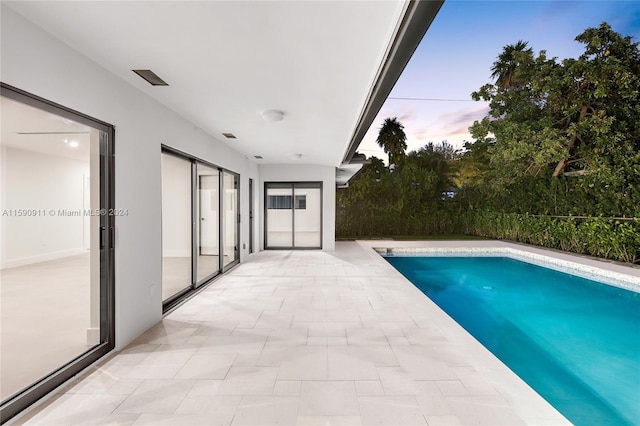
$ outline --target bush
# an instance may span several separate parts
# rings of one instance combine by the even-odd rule
[[[622,220],[600,217],[584,219],[569,218],[565,219],[546,216],[534,216],[526,214],[502,213],[483,211],[465,213],[460,232],[491,238],[503,239],[583,254],[630,263],[640,263],[640,220],[636,219],[628,220]]]

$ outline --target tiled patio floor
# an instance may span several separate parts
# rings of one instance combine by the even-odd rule
[[[13,423],[69,425],[101,424],[118,425],[457,425],[563,424],[567,421],[382,259],[359,243],[344,242],[332,253],[313,251],[270,251],[253,254],[250,259],[191,299],[119,353],[106,359],[79,378],[62,387],[57,394]]]

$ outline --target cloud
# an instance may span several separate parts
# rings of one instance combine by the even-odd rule
[[[397,117],[400,122],[404,125],[410,124],[414,122],[415,118],[415,112],[416,111],[412,110],[408,112],[401,115],[402,116]]]
[[[459,135],[468,133],[468,128],[472,125],[474,121],[479,120],[486,116],[489,111],[489,105],[483,105],[481,106],[475,106],[471,108],[467,108],[444,114],[439,115],[433,122],[433,128],[429,133],[435,133],[447,136]]]
[[[417,112],[415,108],[399,107],[390,108],[386,104],[376,116],[372,125],[375,126],[380,127],[386,118],[395,118],[406,127],[414,123],[418,117],[417,116]]]

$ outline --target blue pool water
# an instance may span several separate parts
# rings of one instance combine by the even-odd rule
[[[504,257],[385,257],[392,265],[574,424],[579,425],[640,425],[640,294]]]

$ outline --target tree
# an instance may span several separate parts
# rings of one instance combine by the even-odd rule
[[[498,56],[498,60],[493,63],[491,77],[496,79],[496,86],[503,88],[511,88],[522,83],[518,75],[521,69],[530,65],[533,59],[533,50],[527,47],[529,43],[521,40],[514,44],[505,46],[502,53]]]
[[[393,164],[397,164],[398,160],[405,155],[405,151],[407,147],[406,140],[406,135],[404,131],[404,127],[395,117],[385,119],[380,129],[376,141],[379,146],[383,148],[384,152],[388,154],[389,158],[389,165]]]
[[[420,169],[433,172],[433,177],[430,182],[429,189],[433,194],[431,198],[436,199],[440,198],[443,192],[449,191],[455,187],[455,179],[458,169],[459,152],[450,144],[444,141],[439,144],[435,144],[431,142],[416,150],[408,153],[406,162],[410,164],[414,164]]]
[[[602,203],[595,211],[630,215],[638,210],[640,199],[640,93],[640,50],[630,37],[624,37],[612,30],[608,24],[604,23],[597,28],[589,28],[575,38],[586,47],[584,53],[576,59],[570,58],[559,61],[555,58],[547,58],[545,51],[528,59],[515,53],[517,47],[524,48],[526,44],[506,47],[494,65],[496,84],[487,84],[472,94],[472,98],[491,102],[488,116],[474,123],[470,130],[476,140],[487,145],[493,179],[491,184],[506,188],[525,178],[558,179],[567,173],[572,176],[563,193],[571,196],[580,193],[566,188],[577,185],[591,197],[592,203]],[[592,205],[584,204],[584,210],[591,209]],[[517,58],[512,61],[507,60],[510,55]]]

